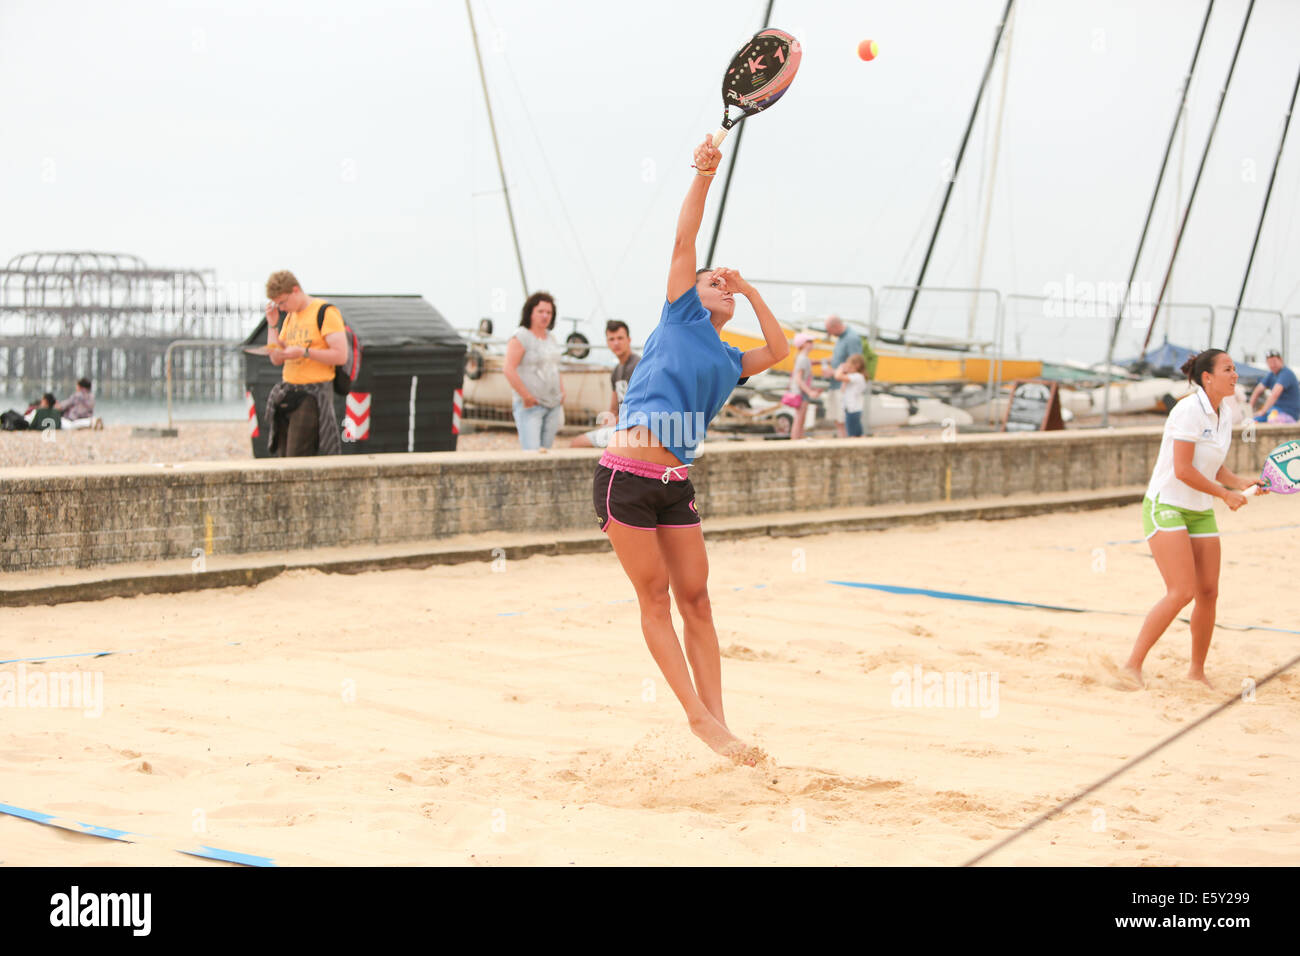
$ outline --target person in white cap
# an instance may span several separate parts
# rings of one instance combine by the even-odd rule
[[[794,336],[792,343],[797,352],[789,386],[781,402],[794,410],[794,420],[790,435],[790,440],[797,440],[804,437],[806,410],[808,402],[819,397],[823,393],[813,385],[813,373],[810,355],[815,339],[811,334],[801,332]]]

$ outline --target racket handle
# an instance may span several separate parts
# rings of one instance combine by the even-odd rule
[[[1251,486],[1246,490],[1241,493],[1247,496],[1257,495],[1260,491],[1260,486],[1257,484]]]
[[[727,136],[729,131],[723,127],[719,127],[712,136],[712,142],[715,148],[719,146]]]

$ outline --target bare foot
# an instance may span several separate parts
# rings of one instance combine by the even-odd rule
[[[759,760],[767,756],[758,748],[748,746],[738,739],[722,724],[709,713],[703,717],[690,719],[691,731],[717,753],[727,757],[735,763],[756,766]]]
[[[1187,679],[1200,683],[1210,690],[1216,690],[1213,684],[1209,681],[1204,672],[1194,673],[1189,671],[1187,675]]]
[[[770,756],[761,748],[757,746],[740,744],[737,748],[733,748],[728,751],[727,755],[735,764],[755,767],[768,764],[771,760]]]
[[[1140,669],[1135,670],[1127,664],[1120,666],[1111,659],[1101,654],[1091,655],[1091,661],[1104,683],[1113,688],[1128,691],[1136,691],[1144,687]]]
[[[1143,689],[1145,685],[1142,676],[1141,670],[1134,668],[1127,664],[1125,664],[1118,669],[1118,673],[1122,681],[1126,682],[1127,686],[1123,689],[1136,690]]]

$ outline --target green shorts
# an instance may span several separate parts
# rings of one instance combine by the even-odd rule
[[[1142,520],[1144,536],[1148,540],[1158,531],[1171,531],[1186,530],[1191,537],[1207,537],[1218,536],[1219,530],[1213,509],[1194,511],[1167,504],[1154,502],[1148,497],[1144,497],[1143,502]]]

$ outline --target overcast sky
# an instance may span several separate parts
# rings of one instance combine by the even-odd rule
[[[0,0],[0,223],[0,260],[25,251],[90,249],[136,253],[155,266],[214,269],[219,279],[258,290],[273,269],[292,268],[310,292],[421,293],[459,327],[487,314],[513,326],[523,300],[463,0],[361,3],[315,0],[108,3]],[[472,0],[530,289],[546,288],[597,337],[605,316],[624,318],[640,342],[659,316],[677,207],[690,180],[690,148],[719,122],[721,73],[732,52],[762,24],[764,0],[621,2]],[[772,21],[803,41],[804,63],[789,94],[747,125],[716,258],[752,277],[891,284],[913,283],[992,41],[1004,0],[912,0],[908,3],[777,0]],[[1073,283],[1125,280],[1205,7],[1197,0],[1017,0],[1003,126],[981,285],[1030,294]],[[1258,0],[1186,235],[1172,289],[1176,301],[1234,304],[1300,58],[1300,1]],[[990,83],[926,282],[958,287],[973,284],[1002,83],[1001,60]],[[1300,312],[1300,131],[1291,131],[1245,304]],[[1190,190],[1247,2],[1218,0],[1191,92],[1182,188]],[[1138,280],[1158,289],[1175,233],[1177,147]],[[807,319],[830,308],[866,313],[862,297],[811,293],[802,301]],[[936,331],[958,331],[968,300],[953,296],[952,308],[924,319]],[[798,319],[790,289],[770,290],[777,315]],[[723,177],[718,176],[698,247],[704,257]],[[874,63],[859,61],[855,46],[869,36],[881,47]],[[904,298],[885,297],[881,320],[896,326]],[[1066,331],[1100,343],[1102,319]],[[1039,317],[1030,333],[1056,328]]]

